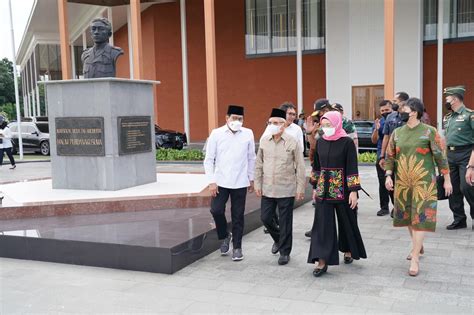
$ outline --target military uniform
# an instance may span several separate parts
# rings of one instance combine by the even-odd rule
[[[116,60],[119,56],[123,54],[123,49],[116,47],[107,44],[101,49],[97,49],[96,46],[90,48],[85,50],[82,54],[83,70],[84,78],[92,78],[115,77],[116,75],[116,69],[115,64]]]
[[[474,220],[474,187],[467,184],[465,178],[467,167],[472,150],[474,146],[474,111],[463,105],[455,111],[452,111],[443,117],[443,126],[445,130],[447,150],[448,161],[450,169],[450,175],[453,188],[453,192],[449,199],[449,206],[453,213],[454,219],[453,225],[458,226],[465,227],[466,223],[466,215],[464,209],[464,204],[463,197],[466,198],[470,207],[470,215]],[[445,95],[459,94],[464,95],[464,87],[445,88]]]

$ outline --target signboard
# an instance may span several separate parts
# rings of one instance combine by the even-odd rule
[[[128,116],[124,117],[118,117],[119,155],[131,154],[147,152],[152,152],[152,143],[151,135],[152,131],[151,118],[150,116]]]
[[[56,146],[57,156],[105,156],[104,135],[104,117],[62,117],[55,119]]]

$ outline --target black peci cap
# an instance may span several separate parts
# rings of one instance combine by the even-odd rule
[[[239,115],[243,116],[244,114],[244,108],[242,106],[234,105],[229,105],[227,113],[229,116],[233,114],[235,115]]]
[[[271,113],[270,118],[274,117],[281,118],[285,119],[286,121],[286,112],[278,108],[273,108]]]

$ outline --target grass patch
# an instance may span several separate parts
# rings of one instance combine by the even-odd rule
[[[156,151],[156,160],[159,161],[200,161],[204,160],[205,155],[201,150],[193,149],[185,149],[181,150],[171,149],[165,149],[161,148]]]
[[[358,162],[363,163],[376,163],[377,159],[377,154],[374,152],[365,152],[358,155]]]

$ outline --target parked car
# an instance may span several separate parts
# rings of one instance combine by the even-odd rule
[[[25,122],[21,121],[21,129],[23,148],[24,151],[35,152],[39,152],[45,156],[50,154],[49,129],[48,122]],[[12,137],[13,151],[16,155],[19,149],[18,144],[18,122],[13,122],[8,125],[12,133]]]
[[[372,143],[371,138],[372,134],[372,130],[374,123],[374,121],[366,120],[355,120],[353,121],[357,130],[359,146],[359,151],[374,151],[377,149],[377,145]]]
[[[178,132],[178,131],[163,129],[157,124],[155,124],[155,144],[156,148],[171,148],[181,150],[185,146],[187,146],[187,137],[185,133]]]

